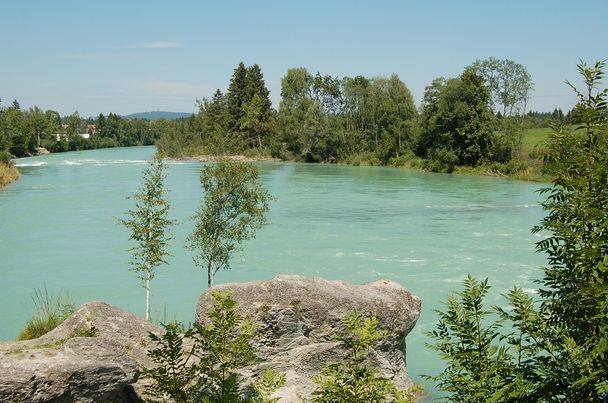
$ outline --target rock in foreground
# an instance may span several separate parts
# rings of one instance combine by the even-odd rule
[[[148,332],[161,332],[159,328],[140,318],[101,302],[92,302],[84,305],[53,331],[37,339],[25,341],[0,343],[0,402],[141,402],[140,398],[136,392],[140,365],[151,365],[145,352],[149,342]],[[78,337],[86,331],[95,337]]]
[[[338,281],[328,281],[320,278],[280,275],[269,281],[219,285],[205,292],[199,300],[196,313],[196,322],[205,323],[206,315],[213,302],[211,291],[231,289],[238,304],[238,312],[259,325],[259,335],[256,339],[258,354],[263,363],[244,372],[244,376],[255,376],[268,366],[286,374],[287,384],[274,395],[282,398],[282,402],[300,402],[299,396],[309,396],[314,389],[312,377],[319,373],[324,364],[341,360],[345,357],[345,352],[334,339],[335,331],[341,328],[341,318],[353,308],[368,316],[376,316],[379,320],[379,328],[389,331],[389,337],[369,353],[370,362],[402,389],[413,385],[407,373],[405,362],[405,337],[411,330],[419,317],[421,302],[398,283],[386,280],[375,281],[361,286]]]

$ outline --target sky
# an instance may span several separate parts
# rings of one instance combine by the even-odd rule
[[[216,89],[225,90],[235,67],[241,62],[260,65],[275,108],[280,100],[280,82],[289,67],[305,67],[310,71],[339,77],[361,75],[372,77],[397,74],[412,92],[418,106],[426,87],[436,77],[455,77],[478,58],[510,59],[526,67],[536,85],[528,106],[531,110],[550,111],[557,107],[568,110],[577,102],[564,80],[579,84],[575,65],[581,60],[591,63],[608,58],[608,0],[500,0],[398,0],[218,1],[155,1],[115,0],[93,1],[2,0],[0,12],[0,98],[4,107],[16,98],[23,108],[37,106],[67,115],[77,111],[84,117],[112,112],[120,114],[149,111],[195,112],[196,100],[211,96]]]

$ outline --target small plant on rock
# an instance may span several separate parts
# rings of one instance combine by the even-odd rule
[[[357,311],[353,311],[344,316],[342,323],[345,329],[337,334],[337,339],[349,353],[348,361],[341,363],[334,363],[326,365],[318,376],[313,381],[319,386],[313,393],[313,402],[324,403],[367,402],[406,402],[411,400],[411,396],[407,392],[399,390],[390,380],[386,378],[376,369],[366,364],[365,360],[371,347],[388,336],[388,332],[378,330],[378,319],[374,317],[365,317]]]
[[[259,361],[250,343],[256,334],[255,328],[250,321],[242,318],[236,311],[236,302],[230,292],[213,292],[214,304],[210,311],[208,324],[195,324],[186,330],[176,323],[164,325],[165,333],[161,336],[150,334],[151,340],[157,343],[158,347],[150,351],[149,356],[158,366],[144,369],[144,373],[156,382],[148,391],[151,401],[165,401],[168,397],[177,402],[253,402],[268,403],[276,401],[269,397],[276,389],[284,384],[284,377],[273,371],[264,373],[262,379],[254,388],[254,397],[243,397],[238,370]]]

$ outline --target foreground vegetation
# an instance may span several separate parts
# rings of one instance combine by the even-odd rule
[[[605,64],[598,61],[594,66],[578,65],[587,87],[581,93],[573,87],[580,100],[580,113],[584,122],[579,132],[557,130],[548,165],[556,177],[552,186],[541,191],[548,196],[542,205],[548,215],[532,231],[547,234],[546,238],[537,243],[537,250],[548,255],[548,266],[543,269],[544,277],[539,281],[539,299],[534,299],[517,286],[505,295],[509,308],[494,307],[493,314],[500,319],[492,320],[492,312],[483,306],[489,287],[487,279],[482,281],[469,277],[465,282],[463,291],[449,297],[446,310],[439,312],[440,318],[435,330],[429,334],[436,342],[430,346],[439,352],[448,365],[443,372],[429,378],[437,382],[440,389],[449,392],[449,401],[466,402],[507,401],[533,401],[604,402],[608,400],[608,235],[608,149],[606,127],[608,120],[607,89],[598,90]]]
[[[152,340],[159,346],[148,353],[156,366],[144,370],[144,374],[155,381],[147,391],[151,401],[165,401],[169,398],[176,402],[234,402],[269,403],[279,401],[271,394],[285,384],[285,375],[268,368],[250,390],[244,390],[243,379],[239,377],[238,370],[260,362],[251,343],[257,334],[256,326],[246,319],[239,316],[236,311],[236,302],[230,293],[215,291],[213,295],[214,303],[209,312],[209,324],[195,324],[186,330],[176,323],[163,325],[165,331],[162,336],[150,334]],[[365,317],[353,310],[342,318],[343,329],[337,330],[336,339],[348,352],[349,359],[344,363],[328,363],[313,381],[317,386],[311,401],[320,403],[335,402],[411,402],[417,390],[405,391],[397,389],[393,383],[382,375],[378,369],[368,366],[366,359],[371,347],[386,337],[387,333],[378,329],[378,319],[371,317]]]
[[[46,286],[41,289],[36,289],[32,295],[32,300],[35,310],[34,314],[26,323],[25,327],[21,330],[17,336],[17,340],[28,340],[37,338],[49,332],[58,326],[69,316],[75,312],[75,306],[67,295],[62,294],[54,295],[49,294]]]

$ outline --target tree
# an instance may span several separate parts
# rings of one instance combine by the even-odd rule
[[[130,239],[137,244],[131,249],[132,257],[131,263],[132,269],[144,283],[146,291],[146,320],[150,320],[150,284],[156,273],[157,268],[163,264],[167,264],[166,258],[170,255],[167,250],[170,238],[169,231],[170,226],[174,225],[175,221],[168,219],[168,213],[170,209],[170,202],[165,198],[164,177],[164,165],[161,159],[154,159],[142,173],[142,184],[138,192],[133,195],[135,202],[135,209],[127,211],[128,219],[120,219],[119,222],[131,230]]]
[[[531,77],[526,68],[522,65],[508,59],[499,60],[492,57],[487,59],[475,61],[470,67],[478,74],[483,77],[492,94],[492,98],[495,104],[502,107],[502,117],[512,116],[515,114],[525,115],[526,104],[534,87]]]
[[[200,179],[204,194],[201,205],[193,217],[195,228],[188,238],[188,247],[197,253],[194,258],[195,264],[207,270],[207,283],[210,288],[213,284],[214,275],[221,269],[229,269],[231,256],[242,247],[242,242],[255,237],[256,230],[266,223],[266,215],[271,197],[259,182],[259,176],[257,168],[249,163],[221,161],[214,165],[207,165],[202,168]]]
[[[240,128],[245,134],[249,144],[255,144],[261,149],[263,145],[262,139],[266,137],[272,130],[272,125],[270,111],[264,98],[258,94],[255,94],[251,100],[244,105],[244,114],[241,123]]]
[[[608,110],[607,106],[608,90],[597,88],[603,78],[604,61],[591,66],[582,63],[577,66],[586,86],[583,92],[570,85],[578,96],[583,135],[578,132],[555,131],[553,151],[548,157],[555,179],[552,187],[541,190],[547,197],[541,206],[549,213],[533,231],[546,233],[547,237],[537,243],[537,250],[547,254],[549,264],[543,268],[544,277],[538,281],[540,299],[536,302],[520,288],[515,287],[506,296],[510,309],[494,308],[500,320],[489,324],[484,322],[483,298],[487,289],[487,281],[480,283],[468,277],[459,299],[450,296],[447,313],[440,312],[440,319],[435,331],[429,334],[438,342],[431,347],[439,351],[449,364],[447,369],[434,379],[439,381],[440,388],[451,393],[449,399],[457,401],[535,401],[608,402],[608,233],[608,146],[606,142]]]
[[[250,86],[247,78],[248,70],[242,61],[234,71],[226,94],[228,111],[231,119],[230,128],[235,131],[239,130],[240,120],[244,113],[243,110],[243,105],[249,100],[248,95],[249,97]]]
[[[492,126],[494,118],[489,105],[490,101],[490,94],[482,78],[470,69],[466,69],[458,78],[446,80],[442,79],[434,80],[431,86],[426,89],[423,102],[422,115],[422,135],[419,141],[418,152],[424,156],[431,155],[433,149],[445,149],[454,151],[460,165],[476,165],[484,158],[489,156],[493,139]]]

